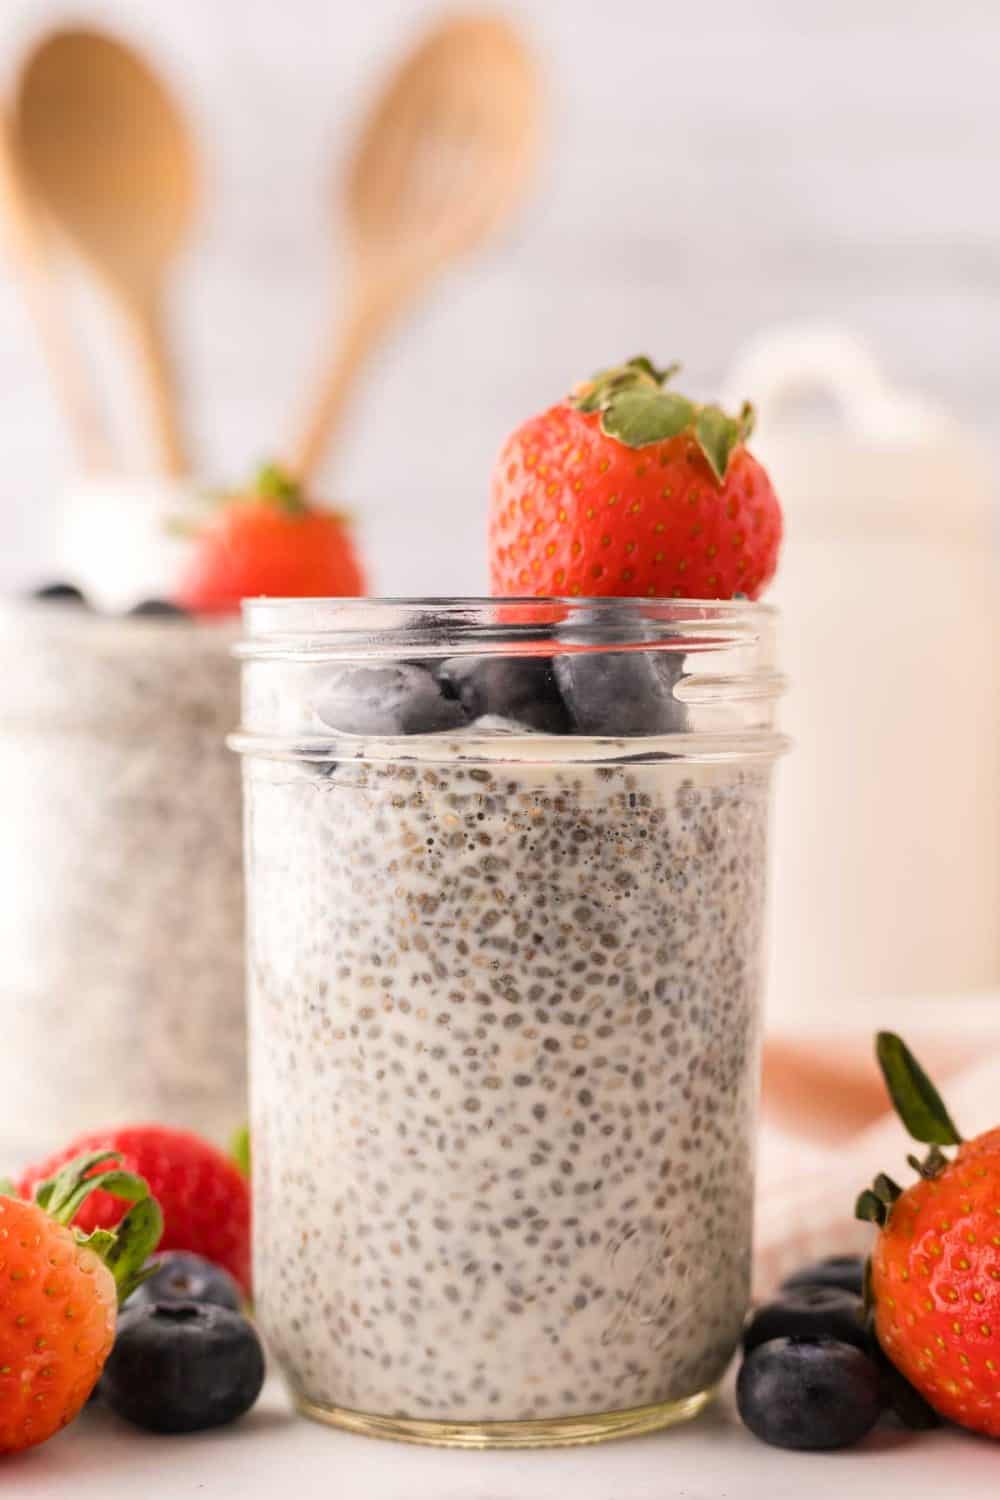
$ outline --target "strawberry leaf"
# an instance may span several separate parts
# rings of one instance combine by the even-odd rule
[[[701,406],[680,395],[662,389],[681,367],[676,363],[659,368],[647,355],[636,356],[619,366],[607,367],[574,389],[568,400],[581,413],[601,413],[600,430],[633,449],[664,441],[690,430],[719,484],[724,480],[732,452],[751,435],[754,417],[753,408],[746,402],[737,416],[731,417],[717,406]]]
[[[934,1144],[922,1160],[914,1154],[907,1155],[907,1163],[922,1177],[929,1180],[939,1175],[950,1161],[938,1147]]]
[[[77,1242],[80,1246],[93,1250],[103,1261],[116,1242],[116,1235],[114,1231],[103,1228],[98,1228],[85,1235],[81,1232],[76,1232]]]
[[[695,419],[694,430],[699,445],[717,480],[721,483],[725,476],[731,455],[735,448],[749,437],[753,424],[753,409],[745,404],[737,418],[729,417],[720,407],[709,405],[700,408]]]
[[[631,358],[627,363],[628,368],[640,371],[648,375],[660,386],[666,384],[681,368],[680,362],[674,362],[664,368],[657,367],[645,354]]]
[[[891,1032],[879,1032],[876,1039],[876,1056],[895,1109],[911,1137],[920,1142],[939,1145],[958,1145],[963,1140],[934,1085],[900,1037]]]
[[[89,1175],[77,1184],[73,1192],[66,1197],[56,1213],[50,1205],[49,1212],[63,1224],[70,1224],[87,1197],[94,1191],[103,1190],[130,1203],[138,1202],[149,1196],[149,1186],[145,1180],[135,1174],[116,1169],[105,1172]]]
[[[588,385],[576,391],[572,397],[572,404],[583,413],[592,413],[601,409],[608,395],[607,388],[596,380],[592,385]]]
[[[114,1229],[98,1228],[88,1235],[75,1231],[77,1243],[92,1250],[111,1271],[117,1287],[119,1305],[152,1271],[144,1265],[158,1243],[163,1231],[163,1216],[158,1202],[151,1196],[145,1179],[120,1168],[121,1154],[113,1149],[102,1149],[80,1155],[68,1162],[52,1177],[39,1184],[35,1193],[35,1201],[59,1223],[69,1226],[88,1194],[101,1189],[133,1205]],[[96,1170],[106,1163],[114,1163],[102,1171]]]
[[[62,1223],[69,1223],[79,1205],[79,1200],[70,1214],[65,1216],[66,1203],[77,1194],[79,1186],[97,1166],[110,1160],[119,1161],[121,1156],[109,1147],[82,1154],[64,1164],[54,1176],[38,1184],[35,1190],[35,1202]]]
[[[902,1195],[902,1188],[886,1174],[881,1173],[876,1176],[873,1185],[873,1190],[883,1203],[889,1207]]]
[[[691,426],[695,413],[694,405],[682,396],[651,389],[633,389],[621,391],[612,396],[602,415],[601,426],[604,432],[633,448],[677,436]]]
[[[113,1234],[113,1243],[103,1249],[102,1256],[116,1283],[119,1305],[125,1302],[134,1290],[153,1273],[156,1268],[145,1264],[156,1248],[163,1233],[163,1216],[157,1200],[149,1195],[135,1204],[120,1222]]]
[[[883,1228],[888,1218],[888,1210],[885,1203],[870,1189],[866,1189],[857,1198],[855,1206],[855,1217],[860,1220],[874,1223]]]
[[[641,389],[653,393],[659,386],[659,373],[645,356],[640,356],[624,365],[601,370],[576,390],[571,399],[574,405],[581,411],[590,412],[605,410],[616,393],[625,390]]]
[[[292,516],[305,514],[306,508],[299,483],[279,465],[274,463],[265,463],[258,469],[254,487],[256,494]]]
[[[249,1178],[251,1174],[251,1153],[250,1134],[248,1125],[243,1125],[236,1131],[231,1139],[229,1147],[229,1154],[244,1177]]]

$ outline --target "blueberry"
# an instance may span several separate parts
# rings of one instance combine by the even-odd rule
[[[739,1372],[736,1389],[737,1405],[743,1422],[758,1439],[778,1447],[808,1451],[821,1451],[849,1447],[867,1434],[879,1419],[881,1404],[879,1373],[872,1361],[857,1347],[834,1340],[781,1338],[759,1345],[744,1361]]]
[[[837,1287],[808,1286],[789,1290],[754,1310],[748,1319],[743,1334],[743,1348],[748,1352],[764,1342],[783,1337],[826,1337],[853,1344],[863,1350],[868,1348],[861,1298]]]
[[[234,1279],[222,1268],[202,1257],[188,1251],[171,1251],[155,1257],[152,1263],[156,1265],[155,1273],[133,1293],[128,1302],[129,1309],[151,1303],[188,1302],[209,1303],[239,1312],[243,1305],[242,1294]]]
[[[457,699],[471,719],[494,717],[514,722],[535,730],[552,734],[564,734],[570,729],[569,717],[553,674],[551,658],[525,656],[521,657],[468,657],[446,659],[438,669],[437,676],[450,694]]]
[[[622,736],[667,734],[682,731],[686,722],[685,708],[672,694],[680,674],[681,656],[668,651],[597,652],[564,653],[555,659],[554,673],[575,730],[579,734]]]
[[[381,666],[345,665],[333,670],[315,704],[316,712],[326,725],[342,733],[364,735],[399,735],[448,731],[464,727],[469,718],[462,705],[428,669],[417,664],[399,663]]]
[[[244,1317],[228,1308],[190,1302],[154,1302],[123,1311],[116,1339],[101,1379],[102,1401],[129,1422],[148,1430],[163,1433],[191,1432],[223,1425],[249,1411],[259,1395],[265,1372],[263,1350],[254,1328]]]
[[[803,1267],[786,1277],[781,1283],[781,1290],[795,1289],[806,1286],[823,1286],[840,1288],[860,1296],[863,1290],[864,1270],[864,1260],[861,1256],[843,1254],[831,1256]]]
[[[31,596],[35,600],[86,606],[87,601],[81,590],[74,585],[63,581],[56,581],[37,587],[32,591]]]
[[[930,1430],[941,1425],[942,1420],[921,1394],[911,1385],[885,1354],[872,1330],[870,1337],[870,1354],[880,1374],[883,1402],[900,1424],[912,1430],[921,1431]]]
[[[170,601],[154,598],[141,601],[128,611],[129,615],[133,617],[155,617],[183,619],[188,617],[186,611]]]

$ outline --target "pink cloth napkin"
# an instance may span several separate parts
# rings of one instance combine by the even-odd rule
[[[865,1251],[872,1241],[871,1227],[853,1220],[854,1198],[881,1169],[905,1183],[913,1178],[905,1156],[915,1148],[889,1107],[873,1055],[874,1029],[892,1029],[902,1034],[941,1091],[963,1135],[970,1136],[1000,1123],[1000,992],[938,1001],[874,1005],[861,1017],[846,1020],[837,1032],[808,1029],[794,1034],[775,1030],[765,1044],[762,1121],[758,1155],[755,1292],[764,1296],[786,1273],[805,1261],[837,1252]]]

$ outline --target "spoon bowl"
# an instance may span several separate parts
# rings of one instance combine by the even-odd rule
[[[453,19],[430,34],[403,63],[377,103],[363,133],[346,183],[345,206],[349,232],[358,252],[379,251],[414,265],[420,254],[429,262],[466,250],[503,218],[521,187],[534,151],[536,132],[536,78],[518,33],[500,18],[470,16]]]
[[[55,29],[35,45],[23,63],[16,90],[15,123],[18,150],[34,194],[72,247],[92,268],[125,315],[135,338],[148,392],[160,464],[169,473],[186,468],[178,425],[175,387],[163,329],[163,294],[169,269],[188,236],[194,214],[196,169],[194,148],[180,110],[161,80],[140,56],[115,38],[83,26]]]
[[[18,272],[22,291],[38,332],[54,392],[63,413],[78,459],[86,472],[98,473],[111,469],[111,455],[103,417],[93,394],[89,369],[82,353],[51,262],[49,239],[24,177],[7,111],[0,109],[0,211],[4,217],[5,245]]]
[[[430,278],[472,248],[503,222],[524,187],[537,151],[540,93],[537,71],[518,31],[507,21],[489,14],[452,17],[429,32],[391,77],[364,126],[347,174],[341,200],[351,264],[348,312],[329,355],[300,433],[292,446],[289,466],[301,481],[309,481],[321,463],[360,367],[387,325]]]

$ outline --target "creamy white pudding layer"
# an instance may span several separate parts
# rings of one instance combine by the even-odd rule
[[[436,736],[416,750],[366,743],[355,759],[323,762],[251,757],[246,763],[257,1310],[266,1336],[298,1395],[317,1406],[447,1422],[549,1419],[678,1401],[706,1390],[720,1378],[737,1342],[749,1287],[757,1039],[770,765],[629,755],[637,743],[610,745],[605,763],[576,759],[579,741],[537,736],[476,756],[474,739]]]

